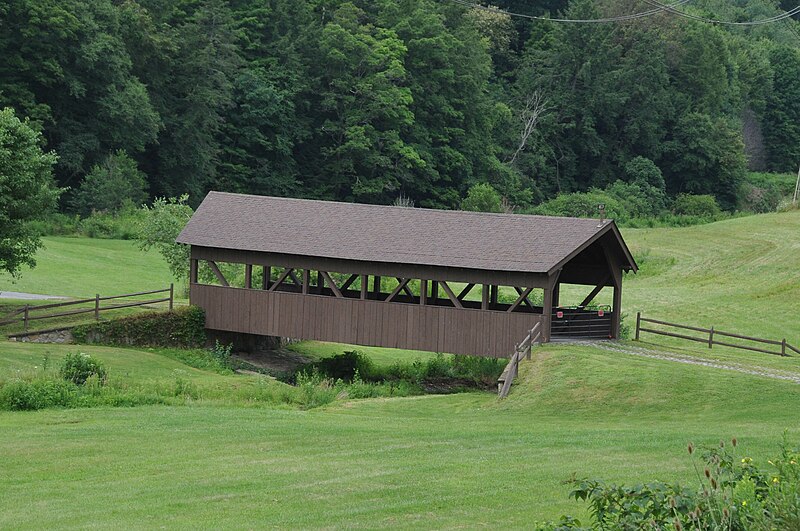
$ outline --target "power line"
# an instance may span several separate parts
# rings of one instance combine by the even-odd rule
[[[712,19],[691,14],[674,8],[674,5],[669,5],[663,4],[656,0],[643,0],[647,3],[655,7],[659,7],[672,14],[693,20],[713,24],[735,26],[751,26],[762,25],[777,22],[791,17],[800,12],[800,4],[788,11],[782,12],[779,14],[765,19],[741,22],[726,21],[717,19]]]
[[[512,12],[491,6],[487,6],[468,0],[450,0],[450,1],[464,6],[489,12],[527,19],[545,21],[563,23],[609,23],[627,21],[642,18],[666,11],[671,8],[688,3],[691,0],[680,0],[670,5],[665,5],[645,11],[631,14],[612,17],[593,19],[575,19],[553,18]]]
[[[647,4],[653,5],[654,9],[627,15],[594,19],[571,19],[546,17],[513,12],[490,6],[486,6],[469,0],[450,0],[450,1],[466,7],[514,17],[561,23],[578,23],[589,24],[622,22],[642,18],[663,12],[706,23],[713,24],[736,26],[752,26],[768,24],[788,19],[800,12],[800,5],[774,16],[764,19],[741,22],[726,21],[717,19],[712,19],[695,15],[676,9],[676,7],[686,4],[691,0],[680,0],[672,4],[663,4],[655,0],[644,0]]]

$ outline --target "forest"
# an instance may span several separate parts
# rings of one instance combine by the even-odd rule
[[[187,193],[193,206],[210,190],[440,208],[461,208],[469,189],[480,203],[480,187],[502,199],[503,209],[528,212],[563,193],[615,190],[618,197],[642,196],[641,215],[656,212],[683,194],[712,195],[724,211],[739,208],[748,171],[795,173],[800,159],[800,27],[794,18],[752,26],[720,25],[681,17],[638,0],[492,0],[496,9],[480,9],[468,2],[437,0],[7,0],[0,7],[0,104],[41,134],[44,150],[54,152],[54,184],[62,189],[58,209],[80,215]],[[682,12],[727,21],[752,21],[772,17],[795,6],[770,0],[684,0],[676,3]],[[649,11],[652,15],[610,23],[564,23],[510,16],[507,12],[566,19],[596,19]]]

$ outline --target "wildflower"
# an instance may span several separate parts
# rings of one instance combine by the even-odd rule
[[[797,464],[795,460],[791,460],[790,463],[791,465],[795,465]]]
[[[742,501],[742,506],[745,507],[747,506],[747,501],[745,500]]]
[[[748,464],[752,462],[752,459],[749,457],[745,457],[741,459],[741,462],[744,464]]]
[[[690,442],[689,441],[687,449],[689,454],[692,455],[694,450],[694,447],[692,443]]]
[[[773,478],[772,482],[776,484],[779,483],[779,478],[777,477],[773,477]]]
[[[730,513],[727,507],[723,508],[723,515],[725,519],[729,518],[730,514]]]
[[[724,448],[725,444],[724,441],[721,440],[720,443],[720,448]]]
[[[716,490],[717,488],[717,481],[713,477],[710,479],[711,483],[712,489]]]
[[[737,439],[735,436],[731,441],[732,446],[735,447],[737,446]]]
[[[709,468],[706,467],[704,470],[704,475],[705,473],[706,478],[710,478],[710,472]]]
[[[679,519],[677,518],[675,518],[674,523],[675,529],[678,531],[682,531],[682,524],[681,524]]]

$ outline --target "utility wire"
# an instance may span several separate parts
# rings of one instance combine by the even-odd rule
[[[793,8],[778,15],[764,19],[751,21],[739,22],[727,21],[707,18],[691,14],[674,8],[674,5],[669,5],[663,4],[656,0],[643,0],[647,3],[655,7],[659,7],[672,14],[693,20],[713,24],[735,26],[751,26],[762,25],[777,22],[791,17],[800,12],[800,5]]]
[[[633,20],[653,15],[658,13],[665,12],[686,18],[711,24],[738,26],[752,26],[768,24],[788,19],[800,12],[800,5],[772,17],[758,20],[742,22],[734,22],[707,18],[695,15],[676,9],[676,7],[686,4],[691,0],[680,0],[672,4],[664,4],[655,0],[644,0],[647,4],[653,5],[654,9],[627,15],[594,19],[575,19],[553,18],[513,12],[490,6],[486,6],[469,0],[449,0],[452,2],[463,6],[499,14],[528,19],[561,23],[612,23]]]
[[[574,19],[554,18],[517,13],[490,6],[485,6],[476,2],[467,0],[449,0],[458,4],[464,6],[494,13],[507,15],[509,16],[544,21],[563,23],[609,23],[627,21],[642,18],[666,11],[670,9],[687,3],[691,0],[679,0],[673,4],[669,5],[661,5],[656,8],[641,12],[613,17],[593,19]]]

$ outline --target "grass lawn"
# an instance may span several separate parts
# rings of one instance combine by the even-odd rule
[[[549,346],[539,351],[535,362],[524,364],[520,381],[507,401],[500,402],[490,393],[349,401],[309,411],[288,409],[197,404],[129,408],[0,413],[0,528],[82,527],[356,527],[525,527],[533,520],[554,518],[564,512],[585,516],[585,506],[566,499],[569,488],[561,483],[573,474],[630,482],[654,479],[692,481],[693,474],[685,443],[713,445],[721,438],[739,437],[741,452],[762,461],[773,455],[785,427],[795,442],[800,435],[794,406],[800,399],[800,386],[748,375],[626,356],[584,347]],[[140,364],[149,366],[140,377],[173,379],[177,367],[172,359],[158,360],[159,354],[123,349],[95,349],[92,353],[107,362],[112,371],[134,371]],[[49,346],[33,345],[2,355],[0,369],[38,362],[37,352]],[[234,385],[245,376],[206,374],[220,386]]]
[[[774,455],[785,428],[792,443],[800,443],[800,424],[797,419],[800,385],[743,373],[639,357],[588,347],[548,345],[536,351],[534,362],[525,362],[509,398],[500,403],[492,393],[345,401],[309,411],[251,401],[248,389],[266,383],[262,377],[209,372],[183,365],[180,352],[9,343],[0,345],[0,378],[36,369],[47,353],[53,364],[67,352],[81,349],[105,361],[113,377],[131,385],[172,386],[179,377],[198,385],[207,399],[174,401],[176,405],[0,413],[0,528],[85,527],[434,527],[529,527],[532,521],[556,518],[563,513],[586,517],[585,505],[567,499],[569,487],[561,483],[573,474],[629,483],[655,479],[693,482],[694,472],[685,448],[688,441],[707,446],[737,436],[741,452],[761,462]],[[800,212],[747,217],[691,228],[625,230],[626,239],[641,261],[641,273],[626,277],[623,294],[629,324],[638,309],[655,318],[780,339],[800,345]],[[39,282],[2,289],[80,295],[95,293],[96,279],[121,278],[129,292],[155,287],[150,275],[161,265],[165,284],[170,280],[159,256],[140,253],[130,243],[48,237],[48,252],[62,248],[62,266],[40,259]],[[800,373],[800,357],[783,358],[644,335],[637,347],[668,346],[674,353],[711,358],[728,364]],[[380,364],[431,356],[423,353],[302,341],[291,348],[314,359],[358,347]],[[105,262],[89,258],[105,249],[115,256]],[[583,289],[571,288],[565,297],[580,297]]]
[[[374,347],[332,343],[317,341],[304,341],[288,345],[289,349],[310,359],[315,360],[341,354],[346,351],[357,350],[365,354],[378,366],[389,366],[397,362],[409,363],[418,360],[425,360],[436,356],[436,353],[421,351]]]
[[[98,292],[102,295],[115,295],[167,288],[173,280],[166,264],[159,254],[153,251],[147,253],[140,251],[132,241],[64,237],[44,237],[44,248],[36,254],[37,266],[31,270],[23,269],[21,276],[16,282],[7,275],[0,275],[0,291],[12,291],[80,298],[94,297]],[[176,294],[182,291],[176,287]]]

